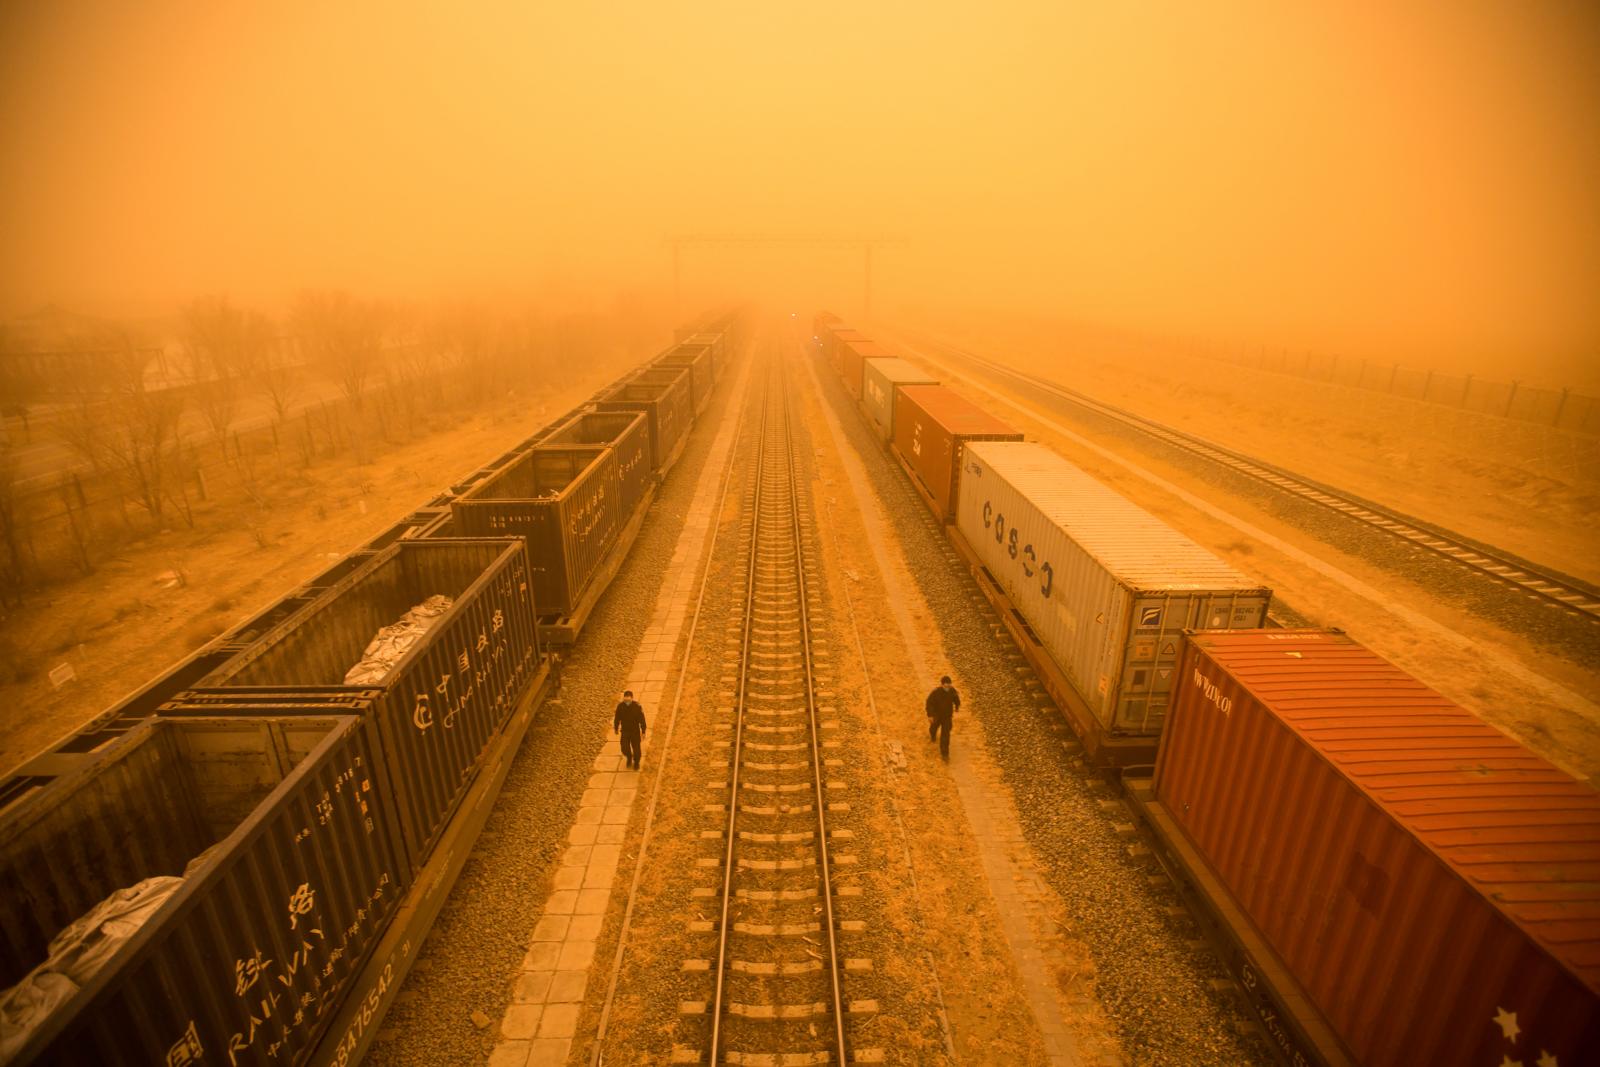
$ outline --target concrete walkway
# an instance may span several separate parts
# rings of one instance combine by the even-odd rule
[[[508,1007],[500,1023],[500,1039],[489,1060],[490,1067],[555,1067],[566,1063],[575,1035],[576,1021],[587,991],[596,943],[615,885],[620,850],[639,790],[641,774],[626,767],[608,715],[604,723],[605,739],[567,839],[570,843],[532,936]],[[630,688],[644,708],[649,726],[643,741],[641,765],[649,767],[652,743],[671,715],[666,699],[677,662],[679,642],[696,598],[716,516],[722,477],[738,426],[734,406],[722,424],[703,467],[687,517],[628,678],[618,680],[617,693]],[[741,396],[748,376],[749,361],[731,387]]]

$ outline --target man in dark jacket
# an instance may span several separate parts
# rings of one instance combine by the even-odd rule
[[[629,767],[636,769],[640,766],[642,736],[646,730],[646,721],[641,705],[633,699],[632,690],[623,692],[623,699],[618,703],[614,715],[614,733],[620,734],[621,749]]]
[[[941,755],[947,760],[949,755],[949,740],[953,723],[953,714],[960,708],[960,696],[953,687],[950,676],[941,677],[940,684],[930,692],[925,703],[929,724],[929,738],[931,742],[937,738],[940,744]]]

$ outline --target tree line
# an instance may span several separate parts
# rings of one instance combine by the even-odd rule
[[[220,471],[262,511],[260,457],[241,439],[243,405],[254,404],[252,440],[268,434],[270,454],[307,468],[319,457],[346,448],[363,464],[375,443],[417,433],[419,421],[531,385],[565,386],[606,346],[631,343],[605,315],[506,315],[466,303],[431,308],[365,299],[336,291],[303,292],[279,318],[215,295],[192,300],[172,320],[166,346],[157,346],[135,329],[108,323],[56,340],[61,352],[93,355],[75,363],[64,359],[59,380],[25,390],[9,378],[0,387],[8,416],[0,450],[0,595],[16,600],[25,588],[51,576],[35,545],[38,523],[46,516],[61,527],[61,552],[74,572],[91,574],[110,527],[120,537],[180,522],[193,527],[196,507],[215,491],[205,473]],[[43,476],[21,469],[22,447],[42,440],[65,446],[73,462]],[[23,354],[12,339],[0,334],[0,364]],[[116,514],[108,518],[106,501],[115,498]]]

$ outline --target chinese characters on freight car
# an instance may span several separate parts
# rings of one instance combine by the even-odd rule
[[[317,911],[317,893],[311,883],[302,883],[287,900],[288,926],[294,934],[288,955],[280,961],[269,957],[259,948],[253,948],[251,957],[234,961],[235,994],[247,1002],[246,1028],[231,1035],[227,1044],[230,1064],[239,1064],[241,1055],[255,1046],[259,1037],[274,1036],[263,1048],[269,1057],[277,1058],[304,1036],[309,1024],[339,1002],[339,993],[361,951],[351,945],[360,940],[364,927],[378,928],[377,920],[386,912],[384,898],[391,885],[391,875],[386,871],[340,933],[338,946],[330,946],[323,924],[328,917]]]
[[[363,767],[363,757],[358,755],[353,758],[352,765],[335,776],[331,791],[325,790],[314,806],[319,827],[327,825],[335,816],[335,798],[342,794],[345,787],[349,783],[367,833],[372,833],[375,828],[366,797],[373,790],[370,778],[362,777],[358,786],[354,784],[358,769]],[[309,825],[297,831],[292,840],[297,844],[309,838],[313,831]]]
[[[228,1037],[224,1045],[231,1065],[240,1063],[241,1055],[258,1046],[272,1059],[286,1054],[309,1035],[312,1023],[339,1001],[339,993],[362,952],[360,941],[380,927],[394,886],[392,871],[378,871],[370,891],[349,916],[330,915],[320,904],[316,885],[309,879],[298,883],[281,905],[281,936],[276,954],[257,945],[217,954],[219,960],[231,959],[222,981],[242,1004],[243,1026]],[[359,755],[333,776],[331,785],[313,805],[315,823],[295,831],[291,840],[299,845],[344,817],[356,817],[368,834],[376,831],[368,801],[372,786]],[[176,1067],[206,1062],[206,1047],[195,1019],[190,1019],[186,1029],[166,1052],[165,1064]],[[331,943],[328,930],[342,922],[337,944]],[[318,865],[309,862],[302,873],[315,874]]]
[[[479,630],[470,647],[458,649],[453,658],[454,672],[441,672],[438,682],[432,684],[432,693],[425,691],[415,693],[412,717],[413,726],[421,733],[425,733],[434,725],[436,709],[445,709],[439,723],[445,731],[450,729],[486,680],[495,681],[494,674],[500,668],[499,691],[494,698],[494,707],[504,706],[509,694],[518,690],[533,650],[531,646],[527,647],[521,660],[506,670],[504,660],[508,651],[505,600],[515,588],[525,598],[527,587],[523,567],[517,566],[512,575],[501,580],[495,591],[501,599],[491,612],[488,628]]]

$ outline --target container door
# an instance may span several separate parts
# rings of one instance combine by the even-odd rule
[[[1147,736],[1159,733],[1165,716],[1181,644],[1182,630],[1190,624],[1189,616],[1194,604],[1187,598],[1173,598],[1170,594],[1154,595],[1143,594],[1132,598],[1127,642],[1123,650],[1121,685],[1117,695],[1117,712],[1112,726],[1116,733]]]

